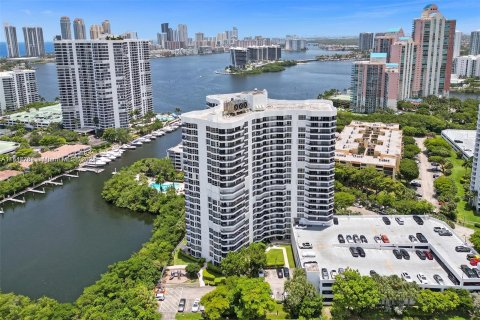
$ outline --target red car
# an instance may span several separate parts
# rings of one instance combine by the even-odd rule
[[[425,250],[424,253],[428,260],[433,260],[433,256],[430,250]]]
[[[387,235],[383,235],[385,234],[381,235],[381,238],[384,243],[390,243],[389,238],[388,239]]]

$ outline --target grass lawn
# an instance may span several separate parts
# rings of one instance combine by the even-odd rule
[[[267,252],[266,251],[267,263],[267,267],[283,265],[285,264],[283,253],[283,250],[281,249],[272,249]]]
[[[288,316],[288,314],[284,311],[283,306],[283,304],[279,303],[277,303],[275,309],[271,312],[267,314],[267,319],[289,319]]]
[[[177,313],[175,319],[179,319],[194,320],[199,320],[203,319],[202,316],[202,314],[200,312],[196,313],[190,313],[186,312],[188,313]]]
[[[465,221],[465,224],[470,227],[473,227],[473,223],[477,222],[480,223],[480,216],[477,216],[464,199],[465,191],[462,184],[461,185],[461,180],[464,175],[466,171],[466,168],[462,166],[465,160],[461,159],[457,159],[454,153],[450,158],[453,165],[451,177],[455,182],[457,189],[457,195],[460,200],[457,204],[458,221],[462,223]]]
[[[296,266],[293,254],[292,246],[289,244],[283,244],[279,246],[286,248],[286,250],[289,266],[290,268],[294,268]]]
[[[174,255],[174,259],[173,264],[176,265],[187,265],[191,263],[195,263],[197,262],[193,259],[189,259],[189,258],[187,255],[183,254],[178,254],[180,253],[180,249],[179,249],[175,251]],[[184,239],[183,241],[182,239],[182,244],[186,244],[186,239]]]

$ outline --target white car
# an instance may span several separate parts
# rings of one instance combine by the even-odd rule
[[[417,276],[417,277],[421,284],[428,284],[428,281],[426,277],[423,273],[419,273]]]
[[[198,312],[200,308],[200,299],[198,298],[196,298],[193,303],[192,308],[192,312]]]
[[[407,272],[405,272],[401,273],[402,280],[403,279],[407,282],[413,282],[412,278],[410,276]]]
[[[164,301],[165,299],[164,293],[158,292],[156,294],[156,299],[160,301]]]
[[[258,276],[262,278],[265,277],[265,273],[264,270],[260,269],[262,270],[259,270]]]

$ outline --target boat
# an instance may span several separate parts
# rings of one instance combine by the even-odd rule
[[[136,146],[135,146],[131,144],[125,144],[124,146],[123,144],[121,148],[124,150],[129,150],[136,149]]]
[[[160,131],[155,131],[154,134],[155,136],[159,137],[164,135],[166,133],[164,131],[158,130]]]
[[[101,160],[99,159],[101,158],[96,158],[98,159],[91,159],[84,163],[85,166],[94,167],[101,167],[106,165],[107,163]]]
[[[137,139],[143,142],[151,142],[151,139],[144,137],[140,137],[142,138]]]
[[[140,146],[144,143],[143,142],[137,139],[137,140],[132,141],[132,142],[131,144],[135,146]]]
[[[107,158],[111,160],[114,160],[118,157],[113,154],[109,152],[105,152],[107,153],[101,153],[100,156],[104,158]]]
[[[108,163],[112,161],[112,160],[108,158],[102,156],[98,154],[97,156],[96,154],[95,160],[99,161],[98,160],[105,162],[106,163]]]
[[[156,136],[152,134],[149,134],[145,136],[145,138],[152,139],[156,139]]]

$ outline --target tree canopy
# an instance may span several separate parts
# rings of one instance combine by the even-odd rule
[[[306,274],[304,269],[298,268],[294,270],[292,279],[287,280],[284,285],[286,298],[284,302],[285,310],[289,313],[290,317],[295,319],[299,317],[303,317],[307,319],[318,318],[321,314],[323,302],[321,296],[316,289],[307,279]]]
[[[221,262],[221,267],[222,273],[226,276],[244,276],[257,277],[259,270],[265,268],[267,261],[265,251],[266,247],[264,243],[258,242],[252,244],[237,251],[230,251],[227,255]]]

